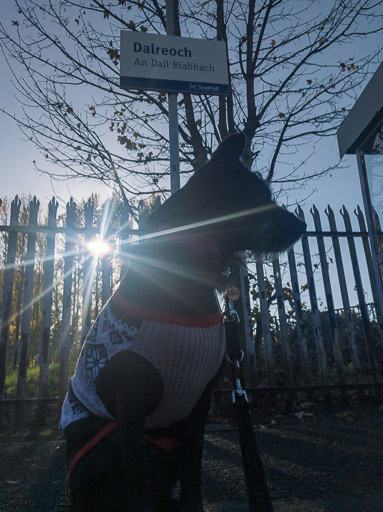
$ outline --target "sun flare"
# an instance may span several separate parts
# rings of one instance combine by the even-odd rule
[[[94,237],[85,244],[86,247],[90,254],[96,259],[101,259],[105,256],[111,252],[111,247],[108,242],[104,239],[98,237]]]

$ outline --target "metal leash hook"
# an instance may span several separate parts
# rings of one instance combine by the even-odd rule
[[[240,350],[241,355],[240,359],[231,360],[228,354],[226,356],[227,360],[231,363],[232,367],[233,377],[233,383],[235,383],[234,388],[232,392],[232,399],[233,403],[236,403],[236,397],[240,396],[244,398],[248,403],[248,397],[246,391],[242,386],[240,375],[240,364],[244,358],[244,351]]]
[[[235,405],[236,402],[238,397],[244,398],[248,403],[248,397],[245,389],[243,389],[242,384],[240,378],[240,362],[242,361],[237,360],[236,360],[234,364],[235,380],[235,384],[236,384],[235,388],[232,393],[232,400]],[[244,353],[241,349],[242,356],[242,360],[244,356]]]
[[[227,340],[226,340],[228,348],[226,356],[227,360],[231,363],[233,385],[232,398],[233,403],[236,403],[236,397],[241,396],[248,402],[247,392],[242,387],[240,372],[240,364],[244,358],[244,351],[239,349],[240,357],[231,359],[229,355],[229,350],[231,350],[238,353],[238,348],[235,344],[237,340],[233,338],[233,333],[237,332],[226,325],[228,324],[239,324],[240,320],[238,312],[233,307],[232,300],[228,297],[226,297],[225,304],[225,311],[223,317],[223,322],[225,326],[227,335]],[[229,348],[229,343],[232,346]]]

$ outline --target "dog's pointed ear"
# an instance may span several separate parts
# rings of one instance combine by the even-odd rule
[[[212,163],[225,162],[229,161],[232,162],[239,160],[243,152],[246,142],[246,136],[241,132],[231,135],[227,138],[221,143],[213,154],[211,161]]]

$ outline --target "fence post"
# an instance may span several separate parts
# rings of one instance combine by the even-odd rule
[[[293,386],[294,382],[293,376],[292,361],[290,341],[288,337],[286,315],[284,304],[284,295],[281,276],[279,257],[273,260],[273,267],[278,309],[278,314],[280,326],[280,334],[282,346],[282,350],[286,381],[288,386]]]
[[[373,267],[373,263],[368,236],[362,238],[362,241],[367,265],[371,286],[372,293],[379,327],[380,337],[381,343],[383,348],[383,314],[381,310],[380,299],[379,301],[378,295],[377,286],[380,286],[376,283],[375,276]],[[357,208],[354,212],[358,220],[360,230],[366,232],[366,235],[368,235],[367,229],[364,216],[362,211],[358,205]]]
[[[329,318],[331,332],[331,336],[334,358],[336,365],[339,380],[340,384],[344,384],[344,365],[342,352],[339,339],[339,333],[333,298],[332,290],[324,241],[323,236],[320,236],[318,233],[322,231],[321,221],[319,212],[314,205],[310,211],[313,217],[315,229],[317,233],[317,241],[321,267],[327,307]]]
[[[21,318],[21,345],[19,367],[17,383],[17,398],[25,399],[25,392],[28,364],[28,351],[32,302],[34,278],[35,252],[35,247],[37,235],[36,231],[28,231],[26,259],[25,266],[26,264],[23,292],[23,308]],[[34,197],[30,204],[29,222],[28,226],[32,228],[37,227],[37,218],[39,206],[39,201]]]
[[[14,286],[16,294],[16,311],[19,312],[22,310],[23,292],[23,286],[25,275],[26,266],[25,263],[25,255],[27,238],[27,234],[23,232],[19,234],[18,239],[18,243],[22,242],[21,243],[17,250],[18,254],[19,264],[18,272],[19,276],[19,284],[16,291],[15,283]],[[15,334],[14,339],[15,343],[14,347],[13,364],[13,369],[17,370],[19,361],[20,351],[21,338],[20,334],[21,324],[21,316],[17,315],[15,319]],[[15,277],[17,275],[15,269]]]
[[[337,236],[333,236],[332,239],[339,283],[344,311],[351,357],[353,363],[355,376],[358,382],[361,382],[361,369],[359,355],[357,346],[354,326],[351,311],[343,262],[340,246],[339,239]],[[334,213],[329,204],[325,212],[328,218],[329,225],[331,232],[337,232],[337,228]]]
[[[23,286],[23,306],[21,317],[21,339],[20,356],[17,381],[17,399],[24,399],[26,391],[27,372],[29,364],[29,342],[31,315],[33,294],[34,280],[35,250],[37,232],[31,229],[28,233],[27,247],[25,267],[25,274]],[[39,200],[38,202],[35,195],[30,204],[29,220],[28,227],[33,228],[37,226],[37,218],[39,206]],[[16,408],[15,419],[16,426],[22,423],[24,412],[24,402],[19,402]]]
[[[255,347],[252,328],[250,312],[250,301],[249,280],[247,268],[245,265],[239,264],[239,288],[241,292],[240,297],[234,302],[235,306],[233,307],[237,308],[239,303],[242,313],[245,348],[246,357],[244,362],[245,366],[245,376],[247,385],[256,385],[256,360]]]
[[[66,235],[64,261],[64,278],[63,301],[62,326],[62,330],[59,351],[59,362],[60,366],[59,375],[59,404],[61,405],[66,393],[69,370],[70,342],[70,327],[71,305],[72,277],[74,256],[75,234],[73,230],[75,226],[76,216],[76,205],[72,197],[67,204]]]
[[[48,226],[53,231],[47,233],[46,242],[46,251],[43,266],[43,291],[42,308],[43,312],[42,323],[42,336],[39,361],[40,370],[39,379],[39,389],[38,394],[39,398],[48,398],[48,380],[49,358],[50,334],[52,315],[53,290],[55,243],[55,229],[57,224],[56,219],[58,204],[57,200],[53,197],[48,206]],[[46,415],[46,403],[42,401],[39,408],[38,417],[39,423],[44,423]]]
[[[4,398],[5,394],[5,381],[7,357],[7,353],[9,338],[9,332],[12,310],[12,297],[15,267],[14,268],[16,254],[17,238],[17,230],[9,231],[6,264],[4,273],[3,296],[1,311],[0,351],[0,398]],[[11,208],[10,225],[16,227],[18,224],[21,202],[17,195],[11,204]]]
[[[123,259],[121,266],[120,279],[122,279],[126,272],[128,267],[128,263],[127,259],[124,255],[129,249],[128,243],[130,224],[130,212],[127,206],[123,202],[119,206],[120,225],[119,234],[120,238],[119,243],[120,247],[119,252]]]
[[[273,342],[270,329],[269,312],[264,276],[263,263],[257,260],[256,265],[257,279],[258,283],[260,307],[261,317],[261,321],[264,343],[265,357],[268,382],[270,386],[275,386],[275,369],[273,349]]]
[[[101,260],[102,288],[101,294],[102,306],[104,306],[111,294],[111,279],[112,275],[110,263],[109,255],[104,255]],[[110,227],[112,223],[113,215],[113,205],[111,201],[107,200],[103,206],[103,210],[101,224],[101,238],[107,240],[109,243],[109,238],[111,230]]]
[[[291,247],[287,252],[291,282],[291,285],[293,294],[294,306],[296,317],[296,325],[297,333],[300,349],[300,355],[303,380],[307,386],[311,384],[311,374],[310,361],[308,353],[307,340],[305,333],[299,285],[294,249]]]
[[[301,239],[308,287],[312,316],[317,356],[319,372],[322,384],[327,384],[327,369],[326,356],[323,341],[323,335],[317,299],[313,272],[311,262],[311,257],[308,239],[307,235],[303,235]],[[303,211],[299,205],[297,211],[297,216],[304,221],[305,219]]]
[[[350,234],[347,238],[356,287],[361,315],[365,341],[367,348],[367,353],[371,372],[374,382],[378,381],[377,368],[374,352],[367,307],[366,304],[360,271],[355,244],[354,238]],[[340,211],[343,218],[346,232],[352,232],[351,219],[347,210],[344,205]]]
[[[90,254],[84,251],[83,278],[82,303],[82,315],[81,338],[81,345],[82,345],[91,325],[91,316],[92,292],[94,273],[92,270],[94,267],[94,261]],[[94,210],[94,204],[91,198],[84,205],[85,229],[85,247],[90,238],[89,234],[92,230],[93,226]]]

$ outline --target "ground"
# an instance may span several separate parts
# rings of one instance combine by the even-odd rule
[[[256,422],[256,436],[265,466],[275,512],[383,512],[383,408],[380,404],[328,409],[319,413],[307,403],[300,411],[280,415],[275,412],[261,418],[262,423]],[[67,512],[71,510],[64,488],[65,472],[65,446],[61,435],[56,431],[47,430],[38,432],[22,431],[16,434],[7,432],[0,435],[0,512]],[[203,469],[203,489],[206,512],[238,512],[248,510],[238,440],[238,431],[228,425],[211,425],[207,428]]]

